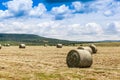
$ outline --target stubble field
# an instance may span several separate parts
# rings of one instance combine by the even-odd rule
[[[70,47],[56,48],[55,46],[51,47],[50,46],[46,47],[38,46],[27,46],[26,49],[19,49],[18,46],[11,46],[9,47],[3,47],[0,51],[0,80],[120,80],[120,47],[98,47],[97,46],[98,50],[97,54],[92,55],[93,59],[93,63],[91,67],[89,68],[68,68],[66,64],[66,57],[68,52],[72,49],[78,48],[76,47]]]

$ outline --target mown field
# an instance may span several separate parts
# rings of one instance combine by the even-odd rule
[[[120,47],[96,47],[98,48],[98,52],[92,56],[93,58],[93,63],[91,67],[89,68],[68,68],[66,64],[66,57],[68,52],[72,49],[78,48],[76,47],[70,47],[56,48],[55,46],[51,47],[33,46],[27,46],[26,49],[19,49],[18,46],[11,46],[9,47],[3,47],[0,51],[0,80],[120,80]]]

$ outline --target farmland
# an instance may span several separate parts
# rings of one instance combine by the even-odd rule
[[[54,46],[49,46],[45,47],[41,46],[27,46],[26,49],[19,49],[18,46],[11,46],[9,47],[3,47],[0,51],[0,80],[120,80],[120,48],[119,46],[109,47],[105,47],[101,46],[97,47],[98,49],[98,50],[97,54],[92,55],[93,59],[93,63],[91,67],[89,68],[68,68],[66,64],[66,57],[68,52],[72,49],[74,49],[78,47],[65,46],[62,48],[57,48]]]

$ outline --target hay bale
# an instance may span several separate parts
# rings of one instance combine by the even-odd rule
[[[76,67],[83,68],[90,67],[92,65],[93,61],[92,57],[90,52],[86,50],[76,49],[69,51],[67,56],[66,61],[68,67]]]
[[[2,45],[0,43],[0,49],[2,49]]]
[[[80,46],[76,49],[81,49],[89,51],[92,55],[93,54],[97,53],[97,47],[93,44],[89,45],[87,48],[87,46],[85,47]]]
[[[64,46],[61,44],[57,44],[56,47],[58,48],[62,48]]]
[[[83,46],[83,44],[80,44],[80,46]]]
[[[45,44],[44,43],[44,47],[47,47],[49,45]]]
[[[91,48],[86,46],[86,47],[79,46],[77,49],[87,50],[88,51],[92,54],[93,52]]]
[[[9,45],[11,44],[6,44],[5,42],[4,46],[7,47],[11,46]]]
[[[19,48],[24,48],[22,49],[26,48],[26,45],[25,44],[21,44],[20,43]]]
[[[11,45],[9,44],[5,45],[8,47]]]
[[[93,53],[97,53],[97,47],[93,44],[92,43],[89,47],[91,48]]]

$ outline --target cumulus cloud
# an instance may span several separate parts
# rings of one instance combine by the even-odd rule
[[[30,20],[29,20],[25,22],[23,21],[25,20],[18,20],[20,19],[16,20],[12,19],[9,21],[7,20],[2,22],[0,22],[0,26],[1,24],[0,28],[1,28],[0,32],[3,33],[1,32],[8,33],[25,33],[36,34],[42,36],[54,38],[63,39],[67,39],[72,40],[73,38],[71,37],[80,36],[82,36],[84,34],[86,36],[90,36],[92,32],[93,33],[95,34],[93,35],[96,35],[100,33],[100,30],[97,30],[101,27],[100,26],[94,23],[90,23],[85,25],[84,27],[84,25],[76,24],[72,24],[72,25],[60,23],[58,20],[58,22],[56,21],[51,21],[49,20],[45,22],[38,19],[36,21]],[[82,37],[78,38],[80,39]],[[7,25],[6,22],[6,21],[7,21]],[[74,39],[76,39],[75,37]],[[32,22],[34,23],[31,23]]]
[[[99,24],[95,23],[87,23],[84,28],[85,32],[84,30],[83,34],[92,35],[98,35],[103,33],[103,29],[102,28]]]
[[[103,13],[105,16],[112,16],[120,13],[119,9],[120,11],[120,2],[112,0],[110,1],[112,2],[107,2],[110,4],[106,5],[106,6]]]
[[[120,33],[120,23],[119,18],[120,14],[120,2],[112,0],[104,0],[106,1],[100,0],[96,0],[93,2],[85,2],[85,3],[81,1],[82,2],[77,1],[73,2],[69,6],[64,4],[60,6],[54,7],[52,8],[50,12],[48,12],[46,7],[43,3],[39,3],[37,6],[33,6],[32,1],[33,0],[12,0],[5,3],[3,4],[9,9],[5,10],[0,10],[0,32],[3,33],[25,33],[36,34],[41,36],[54,38],[72,40],[95,40],[112,39],[113,35],[116,34],[116,35],[114,38],[120,39],[119,37]],[[90,14],[85,14],[88,13]],[[72,19],[71,17],[72,15]]]
[[[108,23],[106,27],[104,32],[106,33],[104,34],[112,35],[116,34],[120,34],[120,22],[117,22],[115,21],[111,23]]]
[[[86,13],[90,13],[94,11],[96,11],[96,9],[93,9],[93,7],[91,7],[91,2],[86,3],[82,3],[78,1],[74,2],[73,1],[71,7],[72,7],[75,13],[82,13],[82,14]],[[94,7],[94,8],[95,8],[96,7]]]
[[[68,27],[67,31],[68,29],[68,36],[70,36],[73,35],[71,36],[77,35],[81,35],[81,34],[83,30],[83,26],[79,24],[70,24],[72,25],[68,25],[67,29]]]
[[[51,11],[51,12],[56,20],[62,20],[62,19],[71,17],[71,13],[73,15],[76,13],[82,13],[82,14],[94,12],[96,13],[98,12],[103,13],[103,15],[108,17],[111,16],[116,15],[114,14],[119,14],[120,12],[120,2],[116,0],[117,1],[113,0],[96,0],[88,1],[90,0],[85,0],[86,1],[84,4],[84,0],[76,0],[78,1],[75,0],[74,2],[72,1],[71,7],[70,5],[68,6],[64,5],[64,4],[58,7],[53,7]],[[3,14],[1,15],[0,16],[1,17],[5,17],[2,15],[6,15],[7,17],[11,17],[11,16],[15,17],[24,16],[40,17],[42,15],[46,13],[44,12],[49,13],[46,8],[44,4],[40,3],[39,4],[38,6],[33,7],[33,1],[31,0],[13,0],[3,3],[7,8],[8,10],[0,12]],[[53,2],[51,0],[49,1]]]
[[[70,34],[69,35],[73,36],[74,35],[78,35],[76,36],[83,35],[101,35],[103,32],[103,30],[99,24],[93,23],[88,23],[84,25],[77,24],[69,25],[69,29],[68,30]]]
[[[41,17],[47,10],[44,4],[40,3],[39,2],[38,6],[33,7],[33,1],[31,0],[11,0],[13,1],[9,1],[2,4],[5,5],[7,8],[7,10],[3,11],[2,9],[0,12],[1,13],[0,16],[1,18],[5,18],[14,17],[12,18],[16,17],[20,17],[23,16],[27,17],[25,16],[30,17]]]
[[[28,15],[26,14],[30,11],[28,10],[31,10],[32,6],[32,2],[33,4],[32,0],[11,0],[13,1],[9,1],[3,4],[8,8],[9,12],[10,11],[11,14],[12,12],[15,16],[19,16]]]
[[[72,5],[76,12],[78,12],[82,11],[83,7],[83,4],[80,2],[73,2]]]
[[[1,19],[4,18],[12,17],[14,15],[12,14],[7,10],[3,11],[4,10],[0,10],[0,17]]]
[[[51,10],[52,16],[56,19],[54,20],[63,20],[65,18],[71,18],[69,17],[74,16],[75,13],[80,13],[82,14],[95,12],[96,13],[100,12],[101,13],[105,16],[107,17],[112,16],[116,15],[114,14],[119,14],[120,12],[120,3],[119,1],[111,0],[93,0],[91,1],[87,0],[85,3],[84,0],[77,0],[77,1],[75,0],[74,2],[72,1],[71,5],[67,6],[64,4],[57,7],[53,7]],[[46,13],[50,15],[51,16],[51,14],[48,13],[50,12],[47,12],[47,10],[44,4],[43,3],[39,3],[38,5],[33,7],[33,1],[31,0],[13,0],[3,3],[7,8],[8,9],[4,11],[0,11],[1,14],[0,17],[19,17],[23,16],[34,17],[41,17],[41,16],[46,14]],[[7,16],[4,16],[5,15]]]
[[[110,17],[108,16],[113,16],[114,15],[114,11],[108,10],[103,13],[104,15]]]
[[[64,5],[62,5],[59,7],[53,7],[51,11],[51,12],[55,17],[56,20],[61,20],[67,17],[70,17],[71,12],[68,6],[67,6],[63,4]]]
[[[39,3],[37,7],[36,5],[33,9],[30,10],[29,15],[35,17],[39,17],[48,10],[46,8],[42,3]]]
[[[29,30],[29,27],[27,25],[25,26],[26,25],[20,22],[14,21],[15,22],[7,21],[7,25],[6,22],[4,22],[0,23],[2,26],[0,26],[0,28],[2,28],[0,31],[2,33],[26,33],[28,27]]]
[[[79,23],[65,24],[64,25],[64,21],[60,22],[62,21],[55,21],[40,19],[29,19],[26,21],[23,20],[25,19],[12,19],[10,20],[5,20],[1,22],[0,23],[0,29],[1,27],[0,32],[3,33],[20,33],[35,34],[46,37],[61,39],[72,40],[87,41],[98,40],[112,39],[113,35],[116,34],[115,38],[118,39],[119,39],[120,27],[120,22],[116,22],[118,21],[112,23],[108,23],[107,26],[106,25],[104,29],[101,25],[94,22],[90,22],[83,25]]]
[[[96,13],[100,12],[101,13],[105,16],[107,17],[112,16],[116,14],[120,13],[120,2],[119,1],[111,0],[96,0],[96,1],[84,3],[78,2],[80,1],[72,2],[72,6],[75,12],[78,13],[78,12],[83,14],[86,13],[90,13],[95,12]]]

